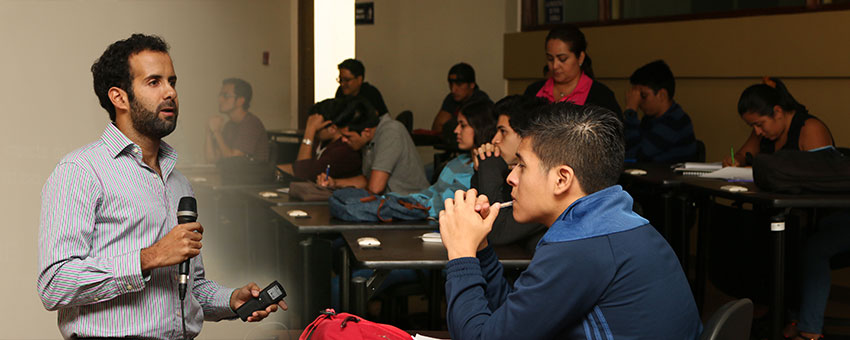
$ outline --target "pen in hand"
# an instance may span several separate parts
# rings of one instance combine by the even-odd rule
[[[326,167],[326,169],[325,173],[327,178],[329,178],[330,165],[329,163]]]
[[[730,152],[732,164],[733,167],[737,165],[734,163],[736,163],[734,151],[734,147],[730,147]]]

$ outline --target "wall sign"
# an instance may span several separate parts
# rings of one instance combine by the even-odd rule
[[[355,4],[355,25],[374,25],[374,2],[360,2]]]
[[[563,11],[564,7],[563,0],[545,0],[544,5],[544,10],[545,20],[546,24],[558,24],[563,23]]]

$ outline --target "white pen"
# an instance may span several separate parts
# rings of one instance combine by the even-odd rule
[[[511,207],[513,205],[514,201],[512,200],[513,201],[503,202],[501,203],[500,208],[501,209],[507,207]]]

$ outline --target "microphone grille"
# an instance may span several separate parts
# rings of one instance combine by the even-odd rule
[[[197,213],[197,203],[195,198],[190,196],[185,196],[180,199],[178,206],[178,211],[191,211]]]

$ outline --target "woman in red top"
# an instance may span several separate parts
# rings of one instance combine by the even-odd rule
[[[536,97],[541,97],[553,102],[569,101],[579,105],[592,104],[606,108],[621,116],[621,111],[613,92],[606,86],[598,81],[594,81],[591,60],[586,51],[587,45],[584,35],[577,27],[570,25],[563,25],[550,31],[546,38],[545,48],[548,68],[553,74],[542,86],[538,83],[535,87],[527,89],[526,93],[536,93]]]

